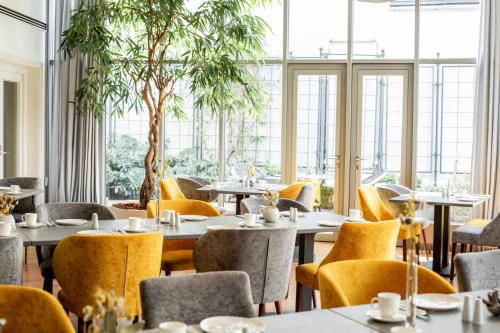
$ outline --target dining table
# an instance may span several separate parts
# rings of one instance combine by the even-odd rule
[[[297,243],[299,251],[298,258],[298,264],[310,263],[314,261],[314,238],[317,233],[338,231],[341,225],[345,220],[345,216],[327,212],[312,212],[303,214],[296,222],[290,221],[288,217],[283,216],[275,223],[262,222],[262,228],[297,228]],[[218,226],[230,226],[236,228],[243,228],[240,224],[244,221],[243,216],[231,215],[223,215],[225,216],[209,217],[202,221],[184,221],[177,227],[162,223],[158,226],[155,219],[143,219],[142,224],[144,229],[150,231],[160,230],[163,234],[165,240],[197,239],[206,233],[209,227]],[[68,236],[73,235],[80,231],[91,229],[90,222],[77,226],[66,226],[60,225],[50,226],[46,225],[39,228],[18,228],[16,232],[21,234],[25,246],[57,245],[59,241]],[[124,228],[128,226],[128,220],[99,220],[100,229],[114,233],[118,231],[124,232]],[[302,295],[302,310],[311,310],[312,294],[311,290],[304,286],[304,291]],[[321,226],[324,222],[333,224],[330,226]]]
[[[258,184],[246,186],[241,182],[236,182],[234,183],[223,183],[219,185],[221,186],[208,185],[197,189],[198,192],[204,192],[222,194],[231,194],[236,196],[236,215],[239,215],[241,212],[241,200],[252,195],[256,196],[260,196],[264,194],[267,189],[274,191],[278,191],[286,185],[278,184]]]
[[[279,333],[283,332],[294,333],[312,332],[317,333],[346,332],[351,333],[390,333],[393,327],[404,325],[404,322],[396,323],[388,323],[376,321],[368,317],[367,311],[371,308],[370,304],[294,313],[286,313],[282,315],[271,315],[257,318],[265,325],[264,333]],[[492,316],[483,304],[484,325],[475,325],[469,322],[463,322],[460,308],[443,311],[428,311],[428,318],[417,318],[416,326],[425,333],[487,333],[500,332],[500,317]],[[477,297],[486,297],[487,290],[471,292],[452,295],[461,300],[466,295],[471,295],[473,299]],[[203,333],[199,325],[191,325],[188,330],[189,333]],[[141,330],[137,333],[162,333],[159,329]]]
[[[432,261],[423,263],[424,266],[443,276],[450,276],[449,255],[449,241],[450,207],[461,207],[474,208],[492,197],[485,195],[463,195],[453,194],[448,196],[444,196],[440,193],[432,192],[415,192],[415,203],[421,203],[425,202],[426,204],[434,207],[434,223],[433,242]],[[410,194],[392,197],[389,201],[395,203],[403,203],[410,200]]]

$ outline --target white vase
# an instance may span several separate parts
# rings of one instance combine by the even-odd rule
[[[11,223],[12,227],[12,229],[10,230],[14,231],[16,230],[15,221],[14,217],[11,215],[0,215],[0,222],[2,222]]]
[[[262,214],[265,221],[270,222],[276,222],[278,221],[280,216],[279,211],[276,207],[271,206],[267,206],[262,208]]]

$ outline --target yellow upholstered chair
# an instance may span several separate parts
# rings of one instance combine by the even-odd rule
[[[7,322],[1,333],[52,333],[56,332],[61,333],[74,333],[73,327],[69,318],[61,305],[54,296],[40,289],[30,287],[26,287],[5,285],[0,285],[0,318],[6,319]]]
[[[297,197],[300,191],[305,184],[300,182],[298,182],[287,186],[279,191],[279,197],[282,198],[291,200],[295,200]]]
[[[317,179],[304,179],[299,182],[299,183],[306,184],[310,184],[314,187],[313,206],[315,208],[320,208],[321,206],[321,181]]]
[[[196,243],[196,240],[164,240],[163,244],[162,261],[161,268],[168,276],[172,271],[189,270],[194,269],[192,258],[192,251]],[[196,200],[183,199],[179,200],[160,200],[160,211],[167,210],[174,210],[178,213],[182,214],[186,214],[210,216],[221,216],[220,212],[213,206],[206,202]],[[152,218],[156,217],[156,201],[149,201],[147,208],[147,214],[148,218]]]
[[[343,224],[340,229],[337,240],[328,255],[319,263],[309,263],[296,266],[297,295],[296,302],[296,311],[300,311],[301,307],[300,301],[302,292],[302,285],[305,285],[314,290],[319,290],[317,274],[321,267],[332,262],[345,260],[364,259],[395,259],[397,237],[400,226],[399,220],[376,223],[362,223],[356,222]]]
[[[364,219],[371,222],[377,222],[396,219],[397,217],[393,216],[391,211],[383,202],[379,195],[376,187],[372,186],[365,186],[357,188],[358,199],[363,216]],[[409,227],[405,225],[401,225],[399,230],[398,239],[403,240],[403,260],[406,261],[406,253],[407,251],[406,242],[410,237],[410,232]],[[415,230],[414,231],[416,235],[420,234],[422,230],[419,224],[414,226]]]
[[[372,298],[376,296],[378,292],[391,292],[398,293],[405,298],[406,286],[407,263],[393,260],[350,260],[331,263],[322,267],[319,272],[319,284],[322,308],[327,308],[358,305],[361,304],[369,304]],[[448,294],[457,292],[453,286],[440,276],[434,272],[424,267],[418,266],[418,293],[443,293]]]
[[[182,192],[175,179],[171,177],[167,178],[160,181],[161,199],[164,200],[171,200],[186,199],[186,198]]]
[[[62,289],[57,297],[65,309],[82,318],[82,310],[84,306],[94,304],[94,296],[97,288],[114,292],[118,295],[124,297],[124,310],[126,316],[137,316],[141,314],[139,283],[144,279],[157,277],[160,271],[161,255],[163,234],[159,232],[151,233],[119,235],[74,235],[64,238],[57,246],[55,250],[52,263],[55,276]]]

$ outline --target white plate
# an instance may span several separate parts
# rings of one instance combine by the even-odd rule
[[[459,201],[466,202],[475,202],[479,200],[479,198],[475,197],[467,196],[463,196],[461,197],[457,197],[458,202]]]
[[[281,215],[285,217],[289,217],[290,215],[290,211],[283,211],[279,213],[281,214]],[[298,212],[298,217],[304,217],[305,215],[306,214],[302,212]]]
[[[260,320],[248,318],[240,317],[222,316],[217,317],[213,317],[202,320],[200,324],[200,328],[205,332],[210,333],[224,333],[239,332],[244,330],[244,328],[247,328],[249,333],[257,333],[264,332],[265,326]]]
[[[369,309],[366,314],[372,319],[382,322],[394,323],[401,322],[406,320],[406,315],[405,311],[401,310],[398,310],[398,313],[394,316],[392,317],[382,316],[379,309]]]
[[[181,219],[187,221],[202,221],[207,220],[207,216],[197,215],[181,215]]]
[[[365,222],[366,220],[362,218],[357,219],[349,217],[346,217],[344,220],[347,222]]]
[[[80,230],[82,231],[78,231],[77,234],[86,235],[104,235],[109,234],[109,232],[102,230]]]
[[[79,219],[58,219],[60,220],[55,220],[55,222],[57,225],[70,226],[79,226],[84,224],[88,222],[87,220]]]
[[[123,230],[129,233],[144,233],[149,232],[152,230],[140,229],[133,229],[135,230],[129,229],[129,227],[127,226],[123,228]]]
[[[221,230],[234,229],[238,227],[234,225],[208,225],[207,228],[207,230]]]
[[[341,221],[318,221],[318,223],[320,226],[331,227],[341,227],[341,225],[345,222]]]
[[[426,294],[420,294],[416,296],[415,301],[418,308],[429,310],[450,310],[459,308],[461,305],[461,300],[455,297],[448,295],[444,294],[432,293]]]
[[[246,222],[241,222],[238,224],[242,227],[253,228],[262,228],[263,226],[262,224],[256,223],[252,225],[247,225]]]
[[[45,223],[39,222],[33,225],[29,225],[25,222],[22,222],[17,224],[17,226],[19,226],[23,228],[34,229],[36,229],[46,225]]]

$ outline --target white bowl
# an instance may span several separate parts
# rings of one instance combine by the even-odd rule
[[[187,326],[185,323],[177,321],[166,321],[168,322],[163,322],[159,324],[159,328],[161,332],[170,333],[186,333],[187,331]]]

